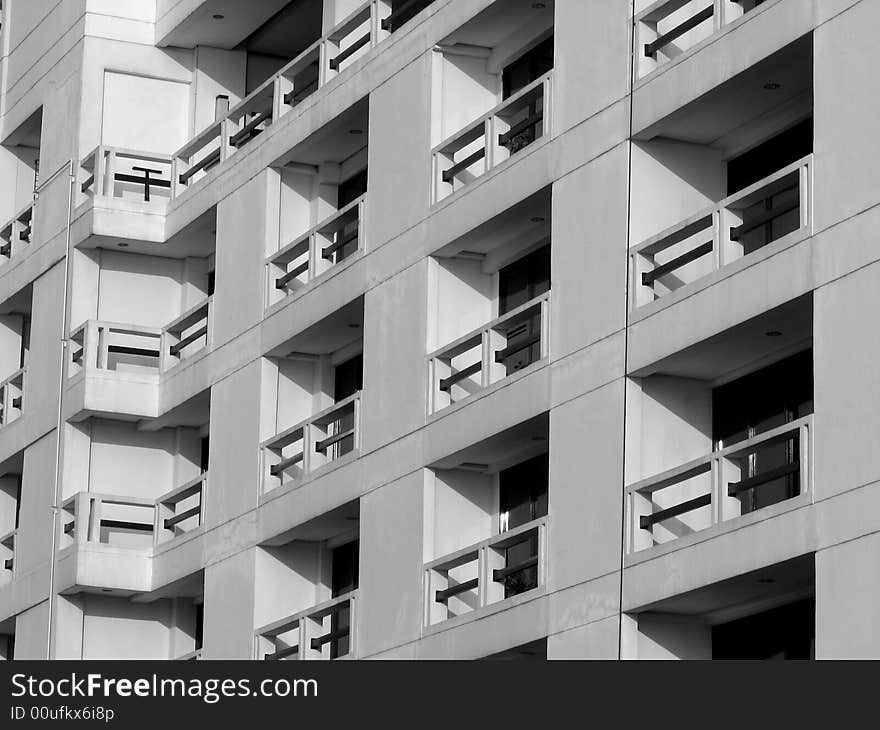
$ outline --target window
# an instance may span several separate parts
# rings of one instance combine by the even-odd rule
[[[735,444],[812,413],[813,399],[812,350],[807,350],[761,370],[713,389],[713,436],[717,449]],[[798,495],[799,446],[797,436],[793,434],[789,439],[767,445],[762,444],[748,454],[747,462],[743,467],[742,479],[753,477],[771,470],[789,468],[789,473],[738,494],[743,514]]]
[[[550,287],[550,244],[501,269],[499,273],[499,315],[505,314],[548,291]],[[507,335],[507,349],[509,353],[503,360],[507,375],[540,360],[541,347],[540,316],[535,316],[524,322]],[[521,349],[512,350],[513,346]]]
[[[359,570],[359,541],[355,540],[333,549],[331,553],[332,576],[331,581],[332,598],[338,597],[356,590],[358,586]],[[344,607],[332,614],[331,623],[331,633],[336,637],[330,641],[330,659],[346,655],[350,652],[351,605]],[[341,631],[345,635],[338,635]]]
[[[815,600],[811,598],[715,626],[712,630],[712,659],[744,659],[761,660],[784,659],[814,659],[815,627]]]
[[[546,453],[500,472],[499,501],[500,532],[505,532],[548,514],[548,479],[549,459]],[[538,551],[537,536],[532,535],[505,550],[507,566],[523,565],[528,566],[504,578],[505,599],[532,589],[538,586],[537,561]]]
[[[554,40],[552,36],[506,67],[502,73],[502,89],[504,101],[554,68],[553,48]],[[540,135],[543,118],[537,119],[543,100],[537,100],[529,105],[526,118],[536,118],[536,122],[509,139],[504,144],[511,155],[535,141]]]

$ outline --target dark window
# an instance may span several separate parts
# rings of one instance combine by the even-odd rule
[[[813,412],[813,385],[812,350],[807,350],[761,370],[719,387],[713,389],[713,436],[716,447],[733,445]],[[798,470],[799,448],[798,439],[795,433],[791,438],[766,445],[760,445],[738,460],[742,479],[754,477],[772,470],[791,467],[791,473],[755,486],[737,495],[744,513],[797,496],[799,480]]]
[[[16,508],[14,529],[18,529],[20,521],[20,517],[22,498],[22,486],[23,478],[22,474],[17,476],[16,497]]]
[[[207,472],[209,467],[209,437],[207,436],[200,439],[200,469],[202,473]]]
[[[28,355],[30,347],[31,323],[31,317],[28,315],[24,315],[22,319],[22,326],[20,346],[20,363],[19,367],[23,368],[27,365]]]
[[[195,650],[201,649],[203,645],[204,610],[204,603],[198,603],[195,607]]]
[[[338,190],[338,208],[341,209],[363,195],[367,192],[367,167],[362,170],[340,184]]]
[[[502,75],[503,93],[503,98],[506,99],[553,69],[554,63],[554,39],[552,35],[503,69]]]
[[[338,402],[354,394],[362,389],[363,383],[362,379],[363,369],[363,355],[359,354],[335,367],[334,400]]]
[[[815,600],[812,598],[712,627],[712,659],[746,659],[757,660],[780,659],[814,659],[815,619]]]
[[[391,5],[391,14],[387,17],[391,18],[389,27],[382,27],[391,32],[395,31],[431,4],[434,0],[392,0]]]
[[[208,296],[212,296],[215,291],[215,271],[211,270],[207,275],[207,292]]]
[[[500,475],[499,496],[500,530],[504,532],[546,515],[548,511],[548,454],[545,453],[502,471]],[[538,580],[536,560],[538,556],[538,536],[530,532],[524,534],[522,541],[505,549],[505,566],[509,568],[523,564],[524,568],[504,578],[505,598],[522,593],[536,587]]]
[[[727,194],[731,195],[768,176],[812,152],[813,146],[813,119],[809,118],[727,162]]]
[[[499,273],[499,316],[506,313],[550,290],[550,246],[547,245],[538,250],[501,269]],[[506,338],[508,355],[502,360],[508,375],[539,360],[541,356],[541,323],[540,316],[536,315],[516,325],[508,331]],[[520,349],[511,349],[520,346]]]
[[[359,570],[359,541],[355,540],[340,546],[332,550],[331,557],[332,572],[331,583],[332,596],[337,597],[356,590],[358,586]],[[350,638],[351,618],[350,607],[345,607],[333,614],[331,620],[331,633],[338,636],[330,642],[330,659],[346,655],[350,650]],[[344,635],[337,635],[342,631]]]

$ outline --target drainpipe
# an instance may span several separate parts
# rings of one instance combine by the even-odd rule
[[[50,554],[46,659],[52,659],[55,636],[54,627],[56,611],[55,576],[58,536],[60,524],[62,473],[62,447],[64,435],[63,426],[63,398],[67,367],[67,355],[69,347],[69,301],[71,266],[71,229],[73,209],[73,189],[76,181],[73,160],[69,160],[38,186],[35,191],[37,201],[41,191],[66,170],[69,179],[68,192],[63,297],[60,339],[60,358],[58,372],[58,383],[59,387],[56,418],[56,434],[54,496],[52,507],[53,516]]]

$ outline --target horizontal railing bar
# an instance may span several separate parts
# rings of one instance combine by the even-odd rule
[[[229,142],[232,146],[237,147],[247,138],[253,136],[261,130],[255,129],[261,124],[272,117],[272,110],[271,108],[259,114],[234,135],[230,136]]]
[[[129,346],[115,345],[112,344],[107,346],[108,353],[150,357],[159,357],[161,351],[152,349],[133,347]]]
[[[661,48],[669,44],[704,21],[712,17],[714,13],[714,7],[710,4],[708,7],[693,16],[659,37],[649,44],[645,44],[644,55],[652,58],[656,52]]]
[[[153,523],[145,523],[123,520],[101,519],[100,526],[115,529],[126,529],[144,532],[152,532],[154,528]]]
[[[324,453],[328,448],[345,439],[354,435],[356,429],[352,428],[319,441],[315,445],[315,451],[319,453]]]
[[[346,408],[360,398],[360,391],[359,391],[335,403],[312,416],[306,419],[265,441],[261,445],[262,448],[273,448],[274,444],[285,439],[290,435],[302,430],[307,426],[314,423],[323,422],[330,423],[338,418],[331,418],[336,412]],[[299,439],[293,439],[287,443],[292,443]]]
[[[435,593],[435,602],[440,603],[446,603],[449,599],[459,594],[478,588],[478,577],[470,580],[460,583],[455,586],[442,590],[437,590]]]
[[[340,65],[346,61],[351,56],[370,42],[371,37],[371,33],[369,30],[366,34],[350,45],[346,49],[341,52],[334,58],[329,61],[330,68],[335,71],[339,69]]]
[[[95,183],[95,177],[92,173],[81,185],[81,192],[85,192]]]
[[[424,569],[442,571],[451,569],[477,560],[479,550],[484,547],[497,548],[522,542],[522,540],[516,540],[526,533],[533,532],[546,525],[549,518],[544,516],[537,519],[491,537],[425,564]]]
[[[186,185],[193,176],[202,170],[206,170],[215,164],[220,161],[221,155],[220,149],[218,148],[201,159],[199,162],[192,166],[183,173],[179,175],[179,180],[180,184]]]
[[[159,497],[156,502],[163,505],[173,505],[189,497],[202,490],[202,486],[207,478],[207,471],[194,478],[177,488]]]
[[[493,569],[493,582],[498,582],[510,576],[524,571],[530,568],[537,566],[538,562],[538,557],[537,555],[512,566],[506,567],[502,569]]]
[[[391,32],[395,31],[394,23],[405,14],[416,4],[417,0],[407,0],[407,1],[398,6],[393,12],[381,20],[381,29]]]
[[[312,650],[321,650],[324,644],[349,636],[350,632],[350,626],[346,626],[327,633],[319,637],[313,637],[310,641],[310,646]]]
[[[173,333],[181,332],[201,320],[206,318],[209,306],[212,300],[212,296],[208,296],[191,307],[166,325],[162,330]]]
[[[447,392],[457,383],[468,378],[476,373],[481,371],[482,367],[482,360],[481,360],[447,377],[440,380],[439,387],[441,391]]]
[[[452,181],[458,174],[485,157],[486,153],[485,147],[481,147],[462,160],[454,164],[442,173],[442,178],[443,182],[448,183]]]
[[[171,188],[171,181],[158,178],[132,175],[125,173],[114,173],[114,178],[116,181],[133,183],[151,187],[156,187]]]
[[[656,280],[712,252],[714,247],[713,241],[709,241],[665,263],[655,267],[653,270],[642,273],[642,285],[649,286]]]
[[[205,325],[170,347],[169,350],[171,356],[176,356],[186,347],[202,337],[207,335],[208,329],[207,323]]]
[[[754,219],[748,222],[732,228],[730,232],[730,239],[733,241],[739,241],[741,237],[752,231],[797,209],[800,207],[800,200],[794,202],[776,207],[766,211]]]
[[[321,254],[323,259],[331,259],[334,254],[339,250],[343,248],[350,243],[358,239],[359,235],[359,229],[357,229],[346,237],[340,236],[339,240],[323,248]]]
[[[299,653],[299,649],[298,644],[290,647],[285,648],[264,656],[264,660],[269,661],[273,661],[280,660],[292,655]]]
[[[276,477],[288,468],[302,461],[305,453],[301,452],[285,459],[270,467],[270,474]]]
[[[799,471],[800,465],[799,461],[794,461],[790,464],[781,466],[742,480],[738,482],[732,482],[728,484],[728,496],[734,496],[748,490],[763,486],[770,482],[797,472]]]
[[[258,636],[274,637],[292,630],[302,620],[306,618],[319,618],[337,612],[342,605],[355,599],[357,595],[357,588],[355,590],[324,602],[307,609],[285,617],[259,628],[255,632]]]
[[[500,146],[506,146],[510,143],[511,139],[522,133],[543,120],[544,114],[543,109],[539,111],[517,124],[505,133],[499,135],[498,142]]]
[[[201,505],[197,505],[181,513],[170,518],[166,518],[164,521],[164,529],[171,529],[178,524],[192,517],[199,515],[201,511]]]
[[[763,433],[725,447],[716,453],[720,457],[729,457],[751,449],[766,442],[777,440],[784,440],[785,437],[792,432],[797,431],[803,426],[807,426],[813,421],[813,414],[809,414],[805,416],[769,430]]]
[[[522,341],[509,345],[502,350],[495,352],[495,363],[503,363],[505,359],[516,353],[526,349],[540,342],[542,338],[542,332],[529,337]]]
[[[650,529],[653,524],[660,522],[711,504],[712,498],[711,492],[692,499],[691,499],[671,507],[660,510],[649,515],[640,516],[639,524],[641,529]]]
[[[302,274],[309,270],[309,262],[305,261],[275,280],[275,289],[282,290],[286,288],[288,283]]]

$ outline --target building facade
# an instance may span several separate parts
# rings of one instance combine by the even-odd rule
[[[880,219],[878,2],[864,0],[7,0],[2,3],[2,126],[0,130],[0,612],[0,654],[8,658],[470,659],[813,658],[880,656],[880,464],[873,457],[879,438],[880,250],[872,221]]]

